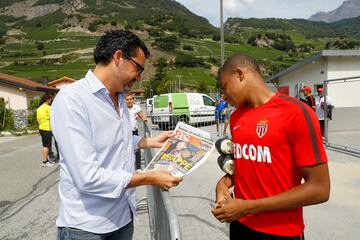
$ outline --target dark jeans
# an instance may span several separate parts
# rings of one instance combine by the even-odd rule
[[[273,235],[260,232],[258,232],[249,228],[244,225],[239,223],[238,221],[235,221],[230,223],[230,240],[304,240],[304,238],[303,234],[300,236],[289,237]]]
[[[102,234],[91,233],[89,232],[78,229],[65,227],[58,227],[57,230],[57,240],[131,240],[133,235],[134,230],[133,225],[133,221],[131,221],[131,222],[122,228],[110,233]]]
[[[136,171],[137,169],[141,169],[141,153],[139,148],[135,153],[135,167]],[[133,132],[132,130],[133,135],[138,135],[138,130],[134,130]]]

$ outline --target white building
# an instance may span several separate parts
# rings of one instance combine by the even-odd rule
[[[48,83],[49,88],[50,87],[52,87],[56,88],[61,89],[66,86],[72,83],[76,82],[77,81],[73,79],[65,76],[64,77],[57,79]]]
[[[21,128],[26,127],[27,123],[27,118],[29,105],[31,100],[37,97],[41,97],[45,92],[53,93],[58,91],[58,89],[51,87],[46,86],[36,82],[26,79],[2,73],[0,73],[0,98],[3,98],[6,103],[6,107],[12,110],[14,119],[15,128]]]
[[[315,94],[318,88],[323,86],[323,82],[326,80],[340,79],[359,76],[359,80],[343,85],[337,84],[337,86],[327,88],[329,96],[331,96],[338,99],[333,99],[338,107],[343,107],[360,106],[360,96],[358,101],[355,97],[352,101],[346,100],[346,96],[359,96],[360,92],[360,50],[324,50],[291,66],[288,68],[267,79],[267,82],[275,82],[281,92],[297,97],[300,89],[304,85],[310,86]]]

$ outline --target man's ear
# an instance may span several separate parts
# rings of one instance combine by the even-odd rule
[[[121,60],[122,62],[123,56],[123,52],[121,50],[117,50],[114,54],[113,56],[116,64],[117,66],[120,62]]]

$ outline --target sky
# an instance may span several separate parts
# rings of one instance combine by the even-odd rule
[[[345,0],[223,0],[224,18],[224,23],[228,17],[252,18],[250,17],[259,18],[285,18],[289,19],[294,18],[302,18],[307,19],[312,15],[320,11],[328,12],[333,10],[340,6]],[[191,11],[200,16],[207,18],[211,24],[218,27],[220,24],[220,0],[175,0],[186,7]]]

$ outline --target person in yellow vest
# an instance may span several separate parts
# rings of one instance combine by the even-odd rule
[[[46,94],[42,97],[41,102],[41,106],[37,109],[36,113],[37,121],[39,125],[39,131],[42,141],[42,157],[43,155],[42,163],[41,167],[50,167],[54,165],[53,163],[49,161],[49,149],[51,148],[52,140],[52,134],[51,130],[50,121],[51,104],[52,98],[50,95]]]

